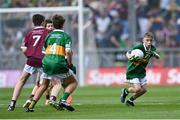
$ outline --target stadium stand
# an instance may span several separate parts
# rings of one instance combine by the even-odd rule
[[[84,0],[84,7],[90,10],[90,13],[86,17],[86,23],[93,26],[92,33],[97,51],[105,48],[121,49],[125,49],[133,45],[134,41],[129,39],[130,31],[130,27],[128,21],[128,0],[91,0]],[[139,42],[140,39],[145,32],[150,31],[154,32],[156,39],[156,44],[158,48],[163,49],[180,48],[180,0],[136,0],[136,20],[135,22],[137,26],[137,39],[135,42]],[[1,43],[0,48],[0,54],[3,54],[4,51],[8,52],[9,57],[16,51],[20,51],[19,48],[22,38],[31,27],[30,17],[28,13],[8,13],[1,15],[1,32],[2,36],[0,38]],[[11,8],[34,7],[41,7],[64,6],[73,6],[78,4],[76,0],[38,0],[0,0],[0,8]],[[106,53],[100,52],[100,67],[110,67],[118,65],[118,61],[123,59],[117,52],[113,52],[113,56],[112,54],[109,55],[109,59],[106,60]],[[68,27],[68,32],[73,36],[74,42],[73,48],[75,49],[78,47],[77,24],[77,15],[71,14],[67,15],[67,17],[70,22],[72,27]],[[15,68],[19,68],[19,66],[12,66],[9,61],[4,60],[6,67],[0,64],[0,70],[5,68],[10,69]],[[180,64],[176,62],[170,63],[164,62],[164,61],[168,61],[169,57],[165,58],[164,58],[163,65],[170,66],[176,66]],[[174,55],[174,61],[179,58],[175,56],[180,53],[176,52]],[[47,14],[48,18],[51,16]],[[86,40],[89,40],[88,36]],[[85,46],[85,47],[89,48],[89,46]]]

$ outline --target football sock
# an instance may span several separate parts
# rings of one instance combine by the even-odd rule
[[[125,93],[128,94],[129,92],[127,88],[125,88]]]
[[[28,108],[31,109],[33,109],[34,108],[36,103],[38,103],[34,100],[32,100],[32,101]]]
[[[66,101],[67,99],[70,94],[66,92],[63,94],[63,97],[61,99]]]
[[[52,96],[51,95],[50,100],[56,101],[56,97],[54,96]]]
[[[50,99],[50,96],[48,95],[46,95],[46,99]]]
[[[15,108],[16,100],[11,100],[10,106],[14,106]]]
[[[133,96],[131,96],[129,100],[132,101],[134,101],[136,98]]]

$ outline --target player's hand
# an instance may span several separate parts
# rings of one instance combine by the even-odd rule
[[[129,60],[133,62],[140,62],[141,60],[141,58],[137,56],[138,57],[132,56]]]
[[[160,57],[160,55],[156,52],[152,51],[153,56],[157,59],[161,58]]]
[[[74,66],[73,64],[67,67],[70,67],[68,68],[72,70],[75,75],[76,73],[76,66]]]
[[[160,57],[160,56],[157,52],[153,51],[147,51],[146,53],[150,55],[151,55],[157,59],[161,58]]]

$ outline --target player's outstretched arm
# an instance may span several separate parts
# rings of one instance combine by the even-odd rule
[[[160,57],[160,56],[157,52],[153,52],[153,56],[157,59],[161,58]]]

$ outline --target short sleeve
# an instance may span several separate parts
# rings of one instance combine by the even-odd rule
[[[65,48],[71,48],[72,42],[71,38],[68,34],[65,41]]]
[[[28,44],[28,35],[24,37],[22,41],[22,44],[23,46],[27,46]]]

